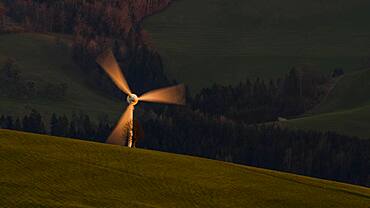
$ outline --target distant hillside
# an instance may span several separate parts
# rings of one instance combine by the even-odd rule
[[[370,138],[370,93],[370,69],[369,69],[347,74],[340,78],[335,87],[323,102],[314,109],[305,117],[291,120],[287,122],[288,126],[302,128],[328,131],[329,130],[344,134],[359,136],[363,138]]]
[[[311,111],[315,114],[322,113],[333,112],[341,110],[346,110],[365,106],[370,105],[370,69],[365,69],[360,71],[352,73],[345,74],[338,82],[335,87],[328,96],[321,104]]]
[[[41,97],[37,97],[30,99],[13,99],[2,97],[0,99],[1,105],[0,114],[9,115],[18,115],[22,116],[32,108],[36,109],[44,114],[49,115],[54,112],[61,114],[70,114],[74,112],[82,111],[87,114],[96,118],[104,114],[119,116],[123,108],[118,100],[110,100],[90,89],[85,82],[84,76],[73,62],[68,40],[62,38],[58,40],[57,36],[29,33],[22,33],[20,34],[14,34],[0,35],[0,67],[3,67],[4,62],[9,58],[14,59],[18,65],[18,69],[22,74],[25,77],[36,82],[40,81],[57,82],[62,82],[67,84],[67,94],[64,100],[58,101],[53,101]]]
[[[300,118],[281,123],[287,126],[302,129],[311,129],[320,131],[331,131],[347,135],[358,136],[365,139],[370,139],[370,128],[369,130],[370,122],[370,106],[366,106],[347,110],[334,112],[330,113],[326,113],[310,116]]]
[[[0,130],[0,204],[6,207],[143,207],[283,207],[305,207],[368,208],[370,201],[370,190],[366,188],[272,171],[197,158],[137,149],[129,149],[121,147],[52,137],[4,130]]]
[[[262,1],[248,0],[225,1],[221,0],[175,0],[166,10],[149,18],[145,21],[144,28],[149,31],[154,42],[164,59],[165,69],[174,77],[189,84],[194,90],[215,83],[227,84],[253,77],[259,76],[267,78],[281,76],[294,66],[309,63],[326,72],[332,71],[335,67],[340,67],[348,71],[361,67],[363,58],[369,56],[370,50],[367,46],[370,41],[369,13],[370,3],[364,0],[356,1],[335,0],[323,1],[296,1],[290,0],[276,1],[266,0]]]

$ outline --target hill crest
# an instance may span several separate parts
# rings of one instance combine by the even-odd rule
[[[191,206],[206,207],[254,207],[258,206],[269,207],[367,207],[370,201],[370,190],[366,188],[272,171],[198,158],[138,149],[130,149],[122,147],[46,136],[5,130],[0,130],[0,184],[2,185],[0,203],[10,206],[20,206],[43,205],[47,207],[57,206],[66,207],[70,206],[85,207],[123,207],[187,207]]]

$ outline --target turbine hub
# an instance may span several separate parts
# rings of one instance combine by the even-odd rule
[[[129,104],[136,105],[139,101],[138,96],[134,94],[131,94],[127,96],[127,101]]]

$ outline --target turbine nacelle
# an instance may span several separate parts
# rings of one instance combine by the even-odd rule
[[[129,94],[127,97],[127,100],[128,104],[132,105],[136,105],[139,101],[139,99],[137,95],[133,94]]]

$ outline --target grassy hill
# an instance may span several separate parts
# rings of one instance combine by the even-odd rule
[[[288,71],[291,67],[303,64],[310,64],[326,72],[330,71],[337,67],[341,67],[348,71],[361,67],[363,57],[367,57],[370,53],[370,48],[366,46],[370,43],[369,15],[370,2],[361,0],[355,2],[342,0],[318,1],[303,1],[283,0],[278,2],[269,0],[258,1],[254,0],[238,0],[234,1],[214,0],[174,0],[172,4],[163,12],[150,17],[145,21],[144,28],[148,30],[152,37],[154,43],[163,57],[166,70],[174,77],[188,84],[194,89],[208,86],[213,82],[228,84],[250,77],[260,76],[267,78],[281,76]]]
[[[342,110],[346,110],[365,106],[370,105],[370,69],[366,69],[360,71],[347,74],[340,78],[335,87],[323,102],[318,106],[312,110],[312,113],[322,113],[333,112]]]
[[[67,97],[62,101],[51,101],[47,99],[37,98],[24,100],[12,99],[0,97],[1,108],[0,109],[0,114],[11,115],[22,115],[31,109],[34,108],[43,113],[49,115],[53,112],[57,112],[61,114],[70,114],[81,110],[92,117],[97,117],[101,115],[106,114],[114,116],[118,116],[122,110],[121,103],[116,100],[111,100],[98,94],[92,90],[88,88],[83,78],[84,76],[73,62],[68,40],[64,38],[61,39],[63,44],[58,44],[57,37],[53,35],[38,34],[30,33],[25,33],[21,34],[12,34],[0,35],[0,68],[6,59],[10,58],[15,59],[23,76],[36,82],[40,80],[51,82],[65,82],[68,86]]]
[[[365,106],[363,107],[355,108],[353,109],[335,112],[330,113],[326,113],[310,116],[300,118],[287,121],[281,123],[285,126],[301,129],[309,129],[325,131],[332,131],[343,134],[348,135],[354,136],[358,136],[365,139],[370,139],[370,128],[369,130],[370,122],[370,106]]]
[[[370,93],[370,69],[360,71],[351,73],[345,75],[339,80],[334,88],[322,103],[315,108],[305,117],[291,120],[283,124],[286,124],[291,127],[329,131],[327,130],[334,131],[345,134],[359,136],[365,138],[370,138]]]
[[[95,143],[4,130],[0,130],[0,205],[7,207],[139,207],[290,207],[327,207],[346,208],[350,207],[367,208],[370,202],[370,190],[366,188],[272,171],[198,158],[138,149],[134,149]]]

